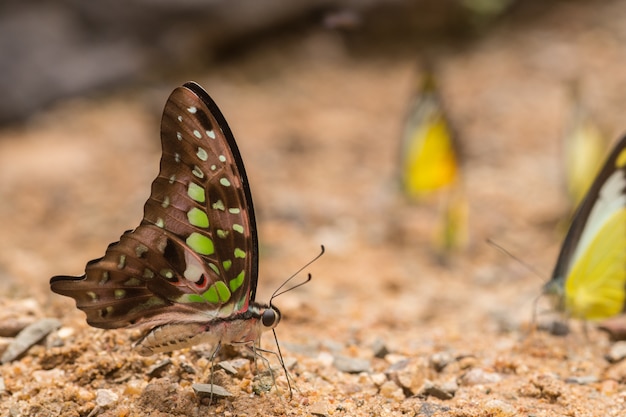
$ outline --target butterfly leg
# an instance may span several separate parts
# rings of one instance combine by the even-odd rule
[[[259,341],[251,346],[246,347],[253,353],[255,360],[255,368],[256,366],[256,357],[260,358],[266,365],[272,379],[272,384],[277,387],[275,377],[270,363],[268,359],[259,352],[267,354],[275,355],[281,366],[282,367],[286,377],[290,396],[290,401],[293,397],[293,392],[291,382],[291,377],[288,371],[284,362],[280,348],[276,339],[278,351],[267,350],[263,349],[259,346],[260,342]],[[276,336],[274,332],[275,340]]]
[[[210,357],[211,365],[211,373],[210,378],[211,392],[209,400],[209,404],[212,404],[213,394],[214,381],[214,377],[215,361],[217,357],[217,355],[221,348],[221,341],[216,344],[216,345]]]

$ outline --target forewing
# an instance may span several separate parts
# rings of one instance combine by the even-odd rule
[[[242,160],[231,132],[219,109],[202,88],[192,82],[173,91],[166,104],[161,125],[162,155],[159,175],[153,182],[151,195],[144,207],[144,218],[137,230],[124,234],[119,242],[110,245],[104,257],[88,263],[85,276],[79,277],[54,277],[51,281],[51,290],[76,299],[78,307],[86,311],[90,325],[107,328],[122,327],[142,321],[165,323],[180,318],[196,321],[214,317],[223,317],[246,308],[255,295],[258,269],[258,246],[252,201]]]

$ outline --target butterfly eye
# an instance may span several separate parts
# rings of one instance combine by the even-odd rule
[[[276,326],[280,320],[280,317],[276,311],[270,308],[268,309],[267,309],[263,312],[261,320],[263,325],[268,328],[272,328]]]

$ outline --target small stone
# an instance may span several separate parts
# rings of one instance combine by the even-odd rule
[[[167,358],[153,365],[146,371],[147,375],[148,375],[152,377],[160,377],[167,367],[171,365],[172,363],[171,358]]]
[[[539,323],[538,329],[546,332],[552,335],[557,336],[566,336],[570,331],[568,323],[562,321],[554,320],[549,322]]]
[[[203,396],[212,396],[211,395],[219,397],[232,397],[232,394],[223,387],[218,385],[212,384],[202,384],[196,383],[191,386],[197,396]]]
[[[485,371],[479,368],[474,368],[469,371],[461,377],[461,384],[466,386],[481,385],[496,383],[502,380],[502,376],[497,373]]]
[[[292,357],[288,357],[282,360],[285,366],[288,370],[292,370],[297,366],[298,362],[296,358]]]
[[[31,317],[24,317],[22,318],[11,318],[0,321],[0,337],[14,337],[25,328],[33,323],[35,319]]]
[[[371,348],[373,353],[374,357],[382,359],[383,358],[390,353],[383,339],[377,338],[372,344]]]
[[[437,415],[443,415],[451,409],[449,407],[438,404],[428,402],[424,402],[420,404],[417,416],[432,417]]]
[[[619,341],[614,343],[605,357],[610,363],[615,363],[620,361],[626,357],[626,341]]]
[[[374,384],[379,387],[384,384],[388,380],[387,376],[383,373],[374,373],[369,376]]]
[[[599,323],[598,328],[608,333],[611,340],[614,341],[621,341],[626,340],[626,315],[621,314],[608,319],[607,319]]]
[[[97,406],[101,407],[105,407],[110,405],[118,401],[118,395],[112,391],[107,389],[98,389],[96,392],[96,402]]]
[[[517,409],[513,406],[501,400],[495,399],[491,399],[486,402],[483,407],[485,412],[490,416],[505,417],[512,417],[518,415]]]
[[[391,381],[387,381],[381,386],[379,391],[380,395],[386,398],[398,401],[404,401],[405,397],[403,390],[398,385]]]
[[[33,379],[39,383],[47,384],[51,384],[56,381],[65,380],[65,372],[60,369],[52,369],[50,370],[38,370],[32,371],[32,375]]]
[[[311,415],[317,416],[324,417],[328,416],[328,403],[323,401],[319,401],[312,404],[311,404],[308,410]]]
[[[317,360],[321,365],[326,366],[330,366],[333,364],[334,360],[333,356],[330,353],[326,352],[320,352],[318,356],[317,355]]]
[[[454,380],[449,381],[443,384],[436,384],[429,380],[425,380],[422,390],[420,392],[421,395],[430,396],[443,400],[448,400],[453,398],[455,393],[458,389],[458,386]]]
[[[384,359],[389,363],[392,365],[397,363],[400,362],[405,362],[405,364],[408,360],[407,356],[396,354],[387,354]]]
[[[354,373],[369,372],[371,368],[368,360],[364,359],[347,357],[345,356],[338,355],[334,357],[333,365],[342,372],[350,373]]]
[[[40,341],[51,332],[60,327],[62,323],[56,319],[49,318],[39,320],[23,329],[7,348],[0,361],[2,364],[10,362],[18,358],[34,345]]]
[[[567,383],[571,383],[580,385],[584,385],[591,384],[597,382],[598,382],[599,379],[595,376],[591,375],[586,375],[588,376],[579,376],[569,377],[565,379],[566,384]]]
[[[447,365],[455,360],[455,357],[449,352],[437,352],[432,355],[429,359],[430,364],[437,372],[441,372]]]
[[[413,359],[409,359],[405,361],[399,362],[389,367],[386,372],[390,379],[403,389],[406,395],[414,395],[422,390],[425,380],[434,378],[434,372],[430,367],[426,358],[417,358]]]
[[[1,394],[5,393],[6,389],[5,382],[4,384],[4,380],[1,376],[0,379],[0,394]]]
[[[252,387],[253,392],[259,395],[266,392],[270,391],[274,385],[275,381],[272,374],[268,372],[264,374],[260,373],[254,376]]]
[[[235,375],[237,374],[237,369],[228,361],[222,361],[218,363],[219,368],[220,367],[228,373]]]

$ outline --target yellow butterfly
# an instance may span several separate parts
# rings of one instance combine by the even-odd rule
[[[568,128],[563,140],[565,173],[567,192],[574,205],[578,205],[591,185],[593,179],[601,166],[607,148],[607,141],[597,125],[596,125],[580,99],[577,85],[573,85],[571,94],[574,106]]]
[[[624,312],[626,297],[626,135],[616,145],[577,210],[565,239],[551,279],[544,287],[544,293],[555,297],[559,309],[576,318],[588,320],[601,320]]]
[[[451,189],[446,197],[443,209],[441,213],[435,237],[435,246],[439,254],[444,262],[453,252],[467,248],[469,242],[468,229],[468,202],[463,188],[458,184]]]
[[[452,131],[443,111],[441,102],[437,93],[435,81],[431,73],[425,74],[420,91],[411,109],[402,139],[401,160],[401,180],[404,193],[411,198],[418,199],[454,183],[458,176],[458,159]]]

